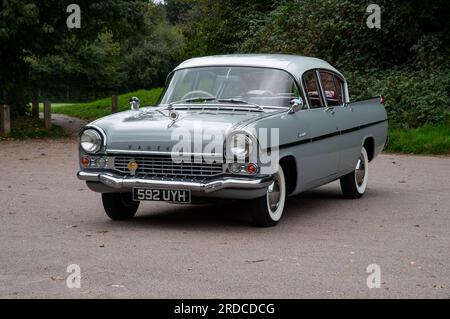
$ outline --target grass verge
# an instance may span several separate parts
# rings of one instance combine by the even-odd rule
[[[91,121],[111,114],[111,106],[112,102],[111,97],[98,100],[92,102],[71,104],[52,104],[52,113],[59,113],[68,115]],[[155,88],[150,90],[140,90],[120,95],[119,98],[119,111],[124,111],[129,109],[129,100],[134,96],[139,97],[142,106],[146,106],[155,105],[162,91],[162,88]]]
[[[386,151],[389,152],[405,153],[410,154],[437,155],[450,155],[450,125],[440,125],[434,126],[428,125],[416,129],[406,130],[391,130],[389,133],[390,141]]]
[[[11,126],[11,133],[8,138],[20,139],[39,138],[61,138],[69,136],[62,127],[53,124],[50,130],[45,129],[43,120],[25,116],[12,119]],[[3,137],[2,139],[7,139]]]

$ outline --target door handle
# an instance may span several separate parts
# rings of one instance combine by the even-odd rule
[[[333,115],[335,114],[334,107],[326,107],[325,110],[325,112],[329,113]]]

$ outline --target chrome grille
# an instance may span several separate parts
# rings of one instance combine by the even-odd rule
[[[200,163],[193,160],[187,162],[175,163],[170,156],[116,156],[114,159],[114,169],[123,173],[131,173],[128,169],[128,163],[133,160],[138,164],[138,168],[135,174],[146,174],[160,176],[189,176],[193,177],[200,176],[210,176],[217,175],[222,173],[222,163],[208,163],[204,161]]]

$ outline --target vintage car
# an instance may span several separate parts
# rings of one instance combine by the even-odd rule
[[[140,107],[138,98],[131,99],[131,110],[108,116],[88,124],[80,134],[78,179],[86,181],[91,190],[101,193],[104,208],[108,216],[114,220],[125,220],[134,216],[141,201],[163,201],[182,204],[194,204],[224,199],[242,200],[244,213],[251,212],[255,225],[272,227],[280,220],[286,205],[286,198],[340,179],[343,197],[356,200],[365,193],[368,181],[368,165],[383,149],[387,142],[387,117],[382,96],[365,101],[350,101],[347,84],[343,75],[327,62],[316,58],[288,55],[225,55],[190,59],[180,64],[168,77],[166,86],[156,107]]]

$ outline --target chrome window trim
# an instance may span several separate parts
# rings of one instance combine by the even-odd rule
[[[320,76],[320,69],[315,69],[316,79],[318,82],[319,87],[320,89],[320,93],[324,106],[320,107],[323,108],[328,108],[328,103],[326,97],[325,91],[323,86],[321,77]]]
[[[333,81],[335,84],[335,77],[338,77],[342,82],[342,89],[341,87],[342,93],[342,102],[344,102],[340,105],[332,106],[333,107],[344,107],[346,104],[345,84],[346,82],[343,78],[343,77],[336,73],[331,70],[325,69],[316,69],[317,75],[318,78],[320,83],[322,94],[323,97],[326,105],[326,107],[328,107],[328,103],[326,97],[325,90],[323,89],[322,80],[320,73],[321,72],[328,73],[332,75],[333,77]]]
[[[313,72],[315,77],[316,82],[318,87],[318,91],[319,97],[321,101],[321,104],[324,103],[324,97],[322,96],[322,92],[320,80],[318,77],[317,70],[319,69],[309,69],[302,74],[301,79],[302,89],[306,98],[305,99],[307,103],[308,109],[317,109],[324,108],[327,106],[313,107],[310,104],[309,97],[307,94],[306,83],[304,79],[304,75],[309,72]]]

